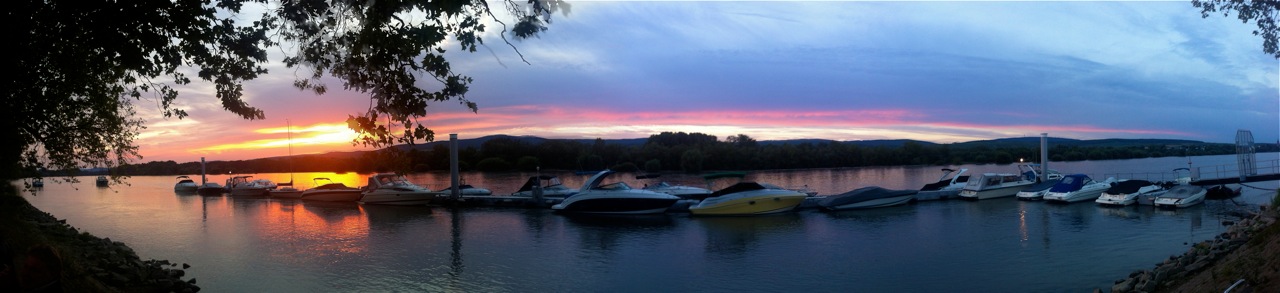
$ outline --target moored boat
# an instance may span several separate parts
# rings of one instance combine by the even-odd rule
[[[633,189],[623,182],[605,184],[601,182],[614,171],[604,170],[587,180],[577,193],[552,206],[553,210],[559,212],[582,213],[617,214],[650,214],[663,213],[675,203],[680,198],[672,195],[639,189]]]
[[[517,191],[512,193],[511,196],[526,197],[534,197],[535,189],[541,189],[542,197],[555,198],[565,198],[578,191],[576,189],[570,188],[563,185],[557,176],[547,175],[531,176]]]
[[[230,195],[235,196],[264,196],[268,195],[268,190],[274,188],[275,184],[268,180],[260,179],[251,181],[247,180],[253,176],[235,176],[229,179],[228,179],[225,187]]]
[[[196,192],[200,186],[192,180],[189,176],[183,175],[181,176],[177,176],[178,182],[175,184],[174,189],[175,192],[183,193],[187,193]]]
[[[969,170],[967,169],[952,170],[954,169],[945,168],[941,170],[944,172],[938,181],[924,185],[915,196],[917,200],[934,200],[958,198],[959,194],[969,179],[970,175],[962,175]]]
[[[827,196],[818,202],[818,206],[823,209],[832,211],[839,210],[862,209],[894,206],[906,204],[914,198],[918,190],[891,190],[876,186],[869,186],[856,189],[842,194]]]
[[[723,189],[714,192],[693,206],[689,207],[691,215],[757,215],[779,213],[793,210],[809,196],[805,193],[768,184],[753,182],[740,182]]]
[[[335,202],[356,202],[362,197],[362,190],[358,188],[349,187],[342,183],[338,182],[334,182],[328,178],[319,177],[313,179],[317,186],[306,190],[302,192],[299,198],[305,200]]]
[[[95,182],[96,186],[101,187],[108,187],[109,185],[109,181],[106,176],[98,176]]]
[[[1030,185],[1017,192],[1015,195],[1017,199],[1024,200],[1039,200],[1043,199],[1043,195],[1049,191],[1052,187],[1061,181],[1061,179],[1053,179],[1044,181]]]
[[[1104,181],[1096,181],[1084,174],[1074,174],[1066,176],[1042,196],[1045,201],[1062,202],[1069,203],[1095,200],[1115,182],[1115,178],[1109,178]]]
[[[1165,190],[1162,186],[1156,183],[1145,180],[1128,179],[1130,180],[1121,180],[1103,192],[1095,201],[1097,203],[1101,205],[1124,206],[1138,204],[1139,200],[1145,196],[1148,197]]]
[[[197,194],[205,196],[219,196],[223,195],[226,191],[225,187],[222,186],[217,183],[213,182],[207,182],[198,187]]]
[[[359,202],[363,204],[406,205],[426,205],[438,199],[442,194],[414,184],[404,177],[393,173],[384,173],[371,176],[368,180],[368,184]]]
[[[484,188],[477,187],[467,184],[463,183],[458,186],[459,192],[460,195],[469,196],[487,196],[492,194],[491,190]],[[452,186],[444,188],[439,191],[445,193],[450,193],[453,188]]]
[[[1187,184],[1181,184],[1169,188],[1167,191],[1155,198],[1154,203],[1155,207],[1170,208],[1183,208],[1199,204],[1204,201],[1207,191],[1204,187]]]
[[[685,199],[702,199],[707,197],[713,192],[705,188],[679,185],[673,185],[665,181],[655,180],[656,182],[651,184],[647,184],[642,188],[646,190],[669,194]],[[647,174],[636,176],[636,179],[655,179],[660,177],[660,174]]]

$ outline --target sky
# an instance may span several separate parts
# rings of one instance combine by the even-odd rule
[[[1280,62],[1262,51],[1262,38],[1251,34],[1257,25],[1217,14],[1204,19],[1190,1],[1143,2],[829,1],[779,2],[733,1],[571,1],[567,14],[555,14],[548,30],[536,38],[502,43],[498,24],[489,24],[484,46],[471,54],[446,44],[454,71],[475,78],[466,97],[480,106],[475,114],[455,101],[431,104],[423,121],[443,141],[453,132],[463,139],[499,134],[563,138],[642,138],[665,131],[701,132],[723,138],[741,133],[760,140],[817,138],[837,140],[912,139],[940,143],[1041,135],[1077,139],[1134,138],[1181,139],[1232,144],[1238,129],[1250,130],[1257,142],[1280,142]],[[322,96],[292,88],[292,81],[307,71],[282,66],[280,49],[273,49],[269,74],[246,84],[245,102],[266,111],[266,120],[244,120],[222,109],[207,83],[184,87],[176,105],[192,114],[184,120],[159,116],[159,106],[144,101],[134,104],[147,126],[135,141],[144,161],[240,160],[294,154],[370,150],[350,143],[354,134],[344,125],[348,115],[365,112],[370,102],[366,94],[342,91],[340,81],[327,79],[330,91]]]

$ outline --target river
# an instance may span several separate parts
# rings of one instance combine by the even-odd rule
[[[24,195],[32,204],[82,230],[128,244],[142,257],[191,264],[185,273],[207,292],[702,292],[1083,292],[1110,287],[1113,281],[1189,249],[1190,245],[1226,231],[1223,221],[1236,220],[1232,215],[1270,201],[1277,182],[1251,183],[1240,196],[1179,210],[1158,210],[1148,206],[1105,208],[1092,203],[1050,204],[1003,198],[980,201],[933,201],[880,209],[833,212],[806,210],[773,216],[708,218],[677,213],[652,216],[600,217],[567,216],[539,209],[414,207],[322,203],[254,197],[175,195],[172,176],[135,176],[127,179],[128,184],[98,189],[87,176],[77,184],[47,182],[45,188]],[[789,187],[806,187],[821,194],[834,194],[869,185],[911,190],[939,178],[941,165],[769,171],[750,172],[747,179]],[[1052,170],[1103,177],[1158,179],[1177,167],[1235,165],[1235,156],[1213,156],[1049,163]],[[466,182],[504,195],[513,192],[531,173],[463,173]],[[241,174],[283,182],[293,178],[304,188],[312,177],[326,177],[354,186],[363,185],[368,174],[299,173],[295,174]],[[410,174],[410,180],[438,189],[448,185],[448,173]],[[1014,165],[963,165],[970,173],[1015,171]],[[699,177],[673,174],[662,177],[668,181],[703,187]],[[569,186],[580,185],[586,176],[554,171]],[[1258,154],[1258,162],[1277,161],[1277,153]],[[614,177],[638,186],[646,183],[631,177]],[[210,176],[219,183],[229,175]]]

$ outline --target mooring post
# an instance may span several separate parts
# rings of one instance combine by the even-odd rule
[[[205,185],[207,180],[206,175],[205,157],[201,157],[201,176],[202,180],[201,183],[201,188]]]
[[[535,179],[533,177],[533,183],[532,194],[534,202],[534,206],[543,206],[544,204],[543,190],[541,185],[540,166],[536,167]]]
[[[1040,155],[1041,161],[1040,182],[1048,181],[1048,176],[1049,168],[1048,164],[1047,137],[1047,133],[1042,133],[1040,149]]]
[[[460,198],[460,193],[459,184],[460,186],[459,168],[458,149],[457,134],[450,134],[450,149],[449,154],[450,162],[451,184],[451,195],[456,203]]]

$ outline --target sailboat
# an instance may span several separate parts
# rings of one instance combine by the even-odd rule
[[[294,178],[293,177],[293,160],[292,155],[291,132],[291,125],[287,119],[288,135],[289,144],[288,148],[289,152],[290,178],[289,182],[277,184],[278,188],[269,191],[269,195],[272,197],[283,198],[301,198],[302,194],[302,191],[293,187]]]

